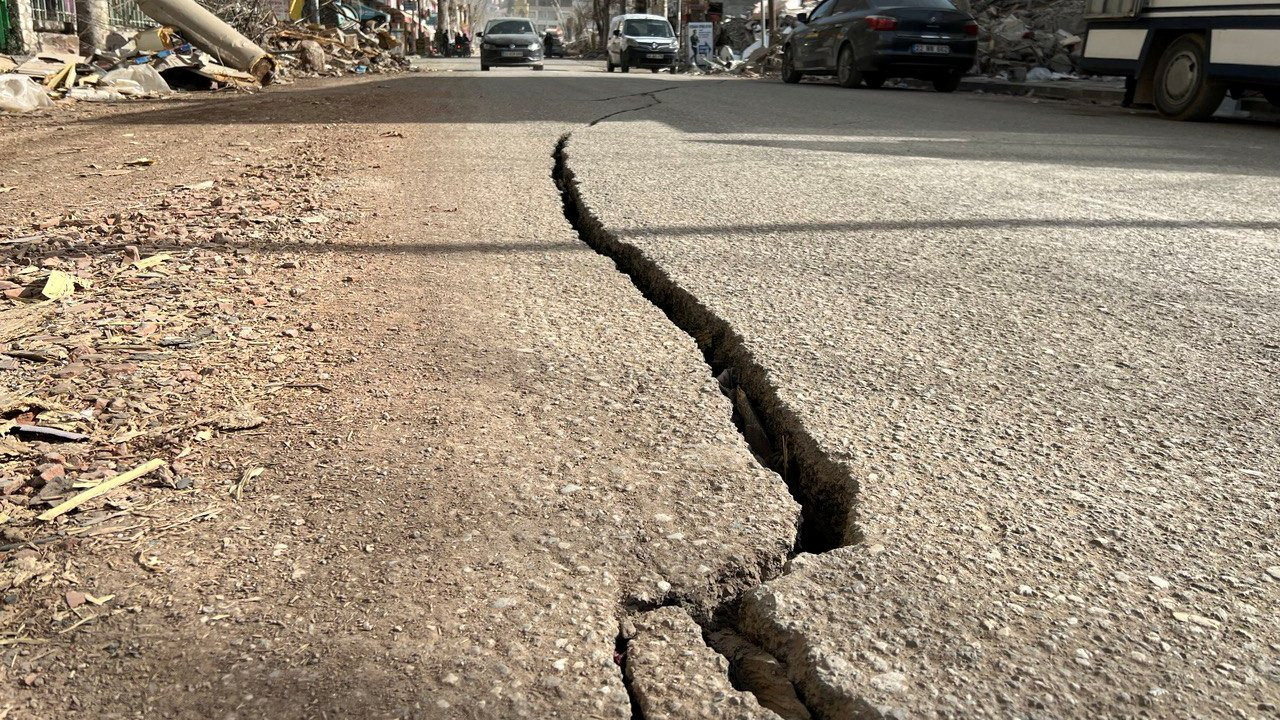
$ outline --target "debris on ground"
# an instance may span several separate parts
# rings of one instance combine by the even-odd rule
[[[406,57],[393,51],[399,48],[399,42],[384,26],[367,31],[356,28],[351,31],[294,21],[275,25],[266,34],[267,42],[283,70],[292,76],[337,76],[347,74],[366,74],[403,71],[410,66]]]
[[[173,34],[186,38],[192,45],[213,57],[219,63],[249,74],[259,83],[268,84],[274,75],[275,59],[258,45],[247,38],[213,13],[192,0],[138,0],[139,9],[166,28],[173,28]]]
[[[270,13],[239,16],[237,21],[253,29],[251,35],[190,0],[141,0],[139,7],[162,24],[127,37],[116,35],[110,46],[87,57],[68,52],[44,51],[20,61],[0,55],[0,112],[25,112],[54,107],[56,101],[114,102],[143,97],[162,97],[177,90],[194,91],[233,90],[254,91],[269,83],[286,83],[296,77],[355,75],[403,71],[410,68],[401,43],[384,25],[345,30],[297,21],[278,21]]]
[[[59,542],[129,543],[218,513],[214,497],[245,496],[245,485],[261,473],[210,463],[212,448],[225,433],[251,432],[273,421],[253,409],[286,389],[320,387],[312,378],[292,378],[289,370],[310,350],[298,318],[308,291],[286,285],[275,268],[299,267],[298,260],[277,253],[318,244],[356,218],[316,189],[281,194],[279,187],[308,187],[306,180],[321,177],[333,162],[319,150],[299,145],[283,150],[262,149],[237,176],[158,187],[155,166],[164,166],[164,156],[137,157],[102,170],[144,176],[136,201],[127,206],[36,208],[0,227],[0,372],[6,380],[0,388],[0,548],[14,553],[0,569],[0,593],[41,579],[33,549]],[[250,248],[268,239],[277,250],[264,262]],[[316,225],[299,220],[322,211],[332,222]],[[233,162],[247,151],[234,143],[225,154]],[[162,508],[173,502],[182,519]]]
[[[1057,79],[1075,74],[1078,70],[1083,50],[1084,9],[1083,0],[976,0],[969,11],[977,20],[980,30],[977,70],[982,74],[1002,76],[1015,81]],[[1033,71],[1037,77],[1027,77]]]

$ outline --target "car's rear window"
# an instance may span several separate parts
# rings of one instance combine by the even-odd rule
[[[528,20],[505,20],[492,22],[486,29],[486,34],[534,34],[533,25]]]
[[[918,7],[942,9],[955,9],[954,4],[948,0],[870,0],[875,7],[884,8],[909,7]]]

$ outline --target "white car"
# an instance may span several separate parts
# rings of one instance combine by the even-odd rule
[[[625,14],[613,18],[610,23],[607,47],[607,72],[613,72],[615,66],[625,73],[632,67],[649,68],[654,74],[665,68],[675,71],[679,42],[668,20],[662,16],[643,14]]]

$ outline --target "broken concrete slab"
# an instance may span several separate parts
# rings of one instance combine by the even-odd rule
[[[150,17],[163,25],[176,27],[187,41],[216,58],[218,62],[250,74],[259,82],[266,83],[270,81],[275,68],[275,61],[270,54],[193,0],[139,0],[138,5]]]
[[[649,720],[782,720],[776,713],[762,707],[752,694],[735,689],[728,680],[728,661],[705,644],[699,627],[687,613],[677,607],[666,607],[636,615],[626,621],[632,627],[624,629],[624,634],[630,635],[623,660],[629,689],[639,716]]]

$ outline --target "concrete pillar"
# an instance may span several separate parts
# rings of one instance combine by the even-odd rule
[[[20,46],[17,51],[23,53],[35,53],[38,49],[38,39],[34,25],[34,16],[30,0],[10,0],[9,5],[11,16],[11,30],[16,37]]]
[[[80,40],[80,51],[82,55],[88,56],[105,47],[110,24],[108,0],[75,0],[77,33]]]

